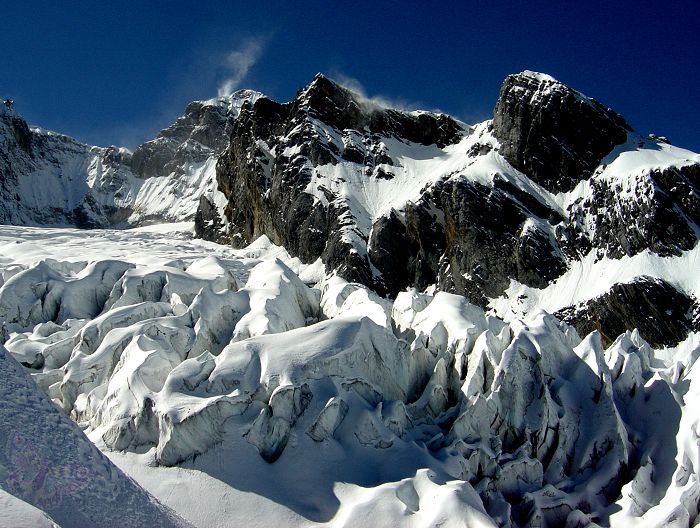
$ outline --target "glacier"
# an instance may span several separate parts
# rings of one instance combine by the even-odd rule
[[[201,241],[183,245],[183,224],[135,233],[66,230],[43,250],[21,251],[37,236],[33,228],[0,227],[3,257],[0,305],[9,356],[24,364],[38,395],[44,391],[116,464],[194,525],[237,525],[254,513],[240,504],[251,492],[257,494],[259,525],[269,524],[276,515],[285,515],[289,525],[372,526],[503,526],[686,525],[698,516],[697,419],[692,405],[700,343],[695,333],[674,349],[653,350],[637,332],[626,332],[605,348],[597,331],[582,338],[573,328],[541,310],[506,322],[452,293],[405,290],[391,302],[363,286],[332,275],[301,280],[309,268],[268,242],[240,250]],[[94,247],[91,262],[77,260],[74,249],[83,238]],[[152,255],[139,254],[136,247],[152,238]],[[211,498],[204,490],[212,478],[220,482]],[[164,482],[180,491],[163,494]],[[201,485],[195,497],[183,497]]]

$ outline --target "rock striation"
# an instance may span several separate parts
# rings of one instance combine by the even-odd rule
[[[509,75],[503,83],[494,111],[493,124],[494,134],[501,143],[500,152],[513,167],[527,174],[536,182],[552,192],[571,191],[578,182],[591,176],[602,160],[615,146],[624,143],[631,128],[620,115],[598,102],[566,86],[549,76],[533,72],[525,72],[515,75]]]

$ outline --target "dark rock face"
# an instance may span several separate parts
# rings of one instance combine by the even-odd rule
[[[267,176],[266,169],[271,166],[272,160],[255,144],[258,134],[263,138],[273,137],[280,127],[287,108],[262,97],[252,105],[244,105],[234,127],[230,145],[222,155],[217,166],[217,178],[219,189],[230,199],[225,212],[232,226],[231,241],[234,246],[241,247],[263,234],[267,234],[273,242],[280,244],[280,240],[272,226],[272,214],[262,205],[266,198],[264,194],[272,183]],[[249,148],[254,158],[248,156]]]
[[[571,190],[579,181],[590,176],[606,154],[616,145],[623,143],[631,129],[621,116],[597,102],[554,80],[541,75],[525,73],[508,76],[502,86],[494,113],[493,126],[494,134],[501,143],[501,154],[516,168],[550,191],[555,192]]]
[[[211,241],[223,244],[227,242],[227,238],[224,232],[224,225],[223,220],[220,216],[215,206],[211,203],[207,197],[201,195],[195,218],[195,228],[202,238]]]
[[[575,327],[580,335],[586,335],[594,330],[600,330],[604,345],[609,346],[615,338],[626,330],[637,328],[644,339],[654,347],[674,346],[684,339],[689,331],[700,330],[700,323],[693,315],[698,313],[698,303],[664,281],[643,276],[633,282],[625,284],[617,284],[607,293],[590,301],[584,305],[571,307],[554,314]]]
[[[31,156],[31,132],[26,122],[21,118],[13,114],[3,112],[0,116],[0,125],[5,132],[4,134],[0,134],[0,190],[5,194],[9,194],[13,185],[16,184],[16,172],[14,168],[15,160],[11,158],[11,152],[21,150],[27,156]],[[0,220],[6,215],[0,214]]]
[[[219,189],[229,200],[225,213],[230,225],[229,238],[235,246],[244,246],[263,234],[307,263],[322,258],[327,267],[335,269],[347,279],[371,285],[383,293],[394,292],[407,284],[408,274],[397,278],[387,275],[388,283],[373,274],[368,253],[369,234],[361,229],[350,205],[329,190],[325,191],[326,204],[305,191],[312,177],[312,168],[347,161],[363,165],[368,178],[392,179],[392,175],[379,165],[395,165],[380,138],[392,137],[404,142],[449,145],[461,137],[462,129],[458,123],[444,115],[412,114],[370,106],[353,93],[321,75],[317,75],[311,85],[301,91],[291,103],[280,104],[263,97],[243,106],[232,130],[230,143],[217,164],[217,180]],[[202,222],[196,225],[197,236],[219,237],[205,230]],[[388,231],[379,228],[376,237]]]
[[[17,146],[29,154],[31,153],[31,147],[32,143],[30,130],[25,120],[17,116],[13,116],[10,120],[12,133],[17,144]]]
[[[558,214],[538,202],[529,203],[529,208],[520,202],[505,183],[500,184],[497,177],[494,186],[490,187],[460,179],[451,180],[436,186],[423,197],[430,205],[429,209],[444,211],[444,254],[432,253],[432,263],[437,272],[439,288],[465,295],[474,303],[485,307],[488,297],[499,296],[508,286],[511,277],[525,284],[536,287],[542,287],[565,271],[566,263],[553,236],[553,228],[546,219]],[[430,232],[431,226],[422,229]]]
[[[376,192],[376,182],[404,178],[404,147],[416,153],[424,146],[436,147],[425,158],[441,156],[477,129],[466,130],[448,116],[425,113],[407,113],[379,107],[320,75],[292,101],[282,105],[263,97],[246,102],[231,127],[230,141],[217,166],[218,187],[228,200],[223,219],[208,199],[201,199],[196,221],[197,236],[244,246],[263,234],[307,263],[321,258],[326,266],[346,279],[366,284],[381,294],[392,296],[409,285],[422,289],[434,284],[440,289],[465,295],[474,303],[485,307],[490,299],[502,295],[513,279],[529,287],[544,288],[568,269],[568,263],[596,250],[598,255],[615,258],[650,250],[660,255],[676,255],[695,246],[700,207],[699,179],[700,165],[689,160],[685,164],[619,175],[602,162],[617,145],[616,155],[637,149],[658,150],[665,148],[661,139],[632,144],[629,125],[614,111],[548,77],[526,72],[505,79],[491,124],[485,124],[464,150],[464,165],[431,181],[420,192],[420,196],[374,218],[347,194]],[[653,342],[671,342],[688,329],[684,326],[660,325],[655,334],[643,318],[654,313],[648,300],[675,293],[660,286],[633,286],[628,292],[622,285],[594,305],[594,319],[575,316],[581,310],[562,313],[572,321],[592,320],[610,336],[639,323]],[[584,180],[586,188],[579,199],[561,206],[548,194],[571,190]],[[470,177],[469,166],[481,161],[494,170],[487,179]],[[643,305],[636,320],[619,311],[626,302]],[[547,191],[537,190],[508,167],[509,163]]]
[[[700,164],[662,169],[656,169],[637,177],[637,188],[634,194],[623,194],[623,189],[603,181],[593,183],[593,196],[581,204],[580,208],[572,210],[572,216],[583,213],[594,220],[594,232],[591,242],[594,247],[614,258],[634,255],[646,249],[663,256],[676,255],[693,247],[698,242],[693,225],[700,225]]]
[[[389,215],[381,218],[373,225],[368,245],[368,258],[380,273],[379,279],[387,292],[396,292],[400,290],[407,284],[417,282],[416,266],[426,258],[425,252],[421,247],[422,240],[416,236],[419,232],[415,230],[409,233],[406,219],[402,219],[393,209]],[[430,279],[421,281],[426,286],[431,283]],[[434,271],[432,277],[434,282]]]

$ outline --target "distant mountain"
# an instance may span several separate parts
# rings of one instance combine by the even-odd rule
[[[131,153],[123,149],[88,147],[64,136],[31,128],[13,111],[4,109],[0,115],[0,222],[20,224],[66,224],[87,227],[123,226],[195,219],[196,236],[242,248],[263,234],[308,264],[320,258],[328,271],[392,297],[406,287],[435,288],[468,296],[470,301],[508,319],[543,305],[581,330],[600,329],[606,344],[622,331],[636,328],[655,346],[675,344],[700,325],[697,297],[700,289],[690,277],[669,276],[663,258],[679,264],[695,258],[700,222],[700,156],[653,136],[638,136],[618,113],[546,75],[527,71],[505,78],[491,120],[470,127],[444,114],[383,108],[320,74],[289,103],[281,104],[253,91],[240,91],[230,97],[191,103],[179,120]],[[611,259],[625,264],[626,274],[588,291],[579,285],[595,282],[590,275]],[[563,287],[578,275],[579,288]]]
[[[250,91],[242,91],[228,97],[190,103],[182,117],[150,141],[140,146],[132,153],[123,148],[89,146],[63,135],[28,126],[25,120],[11,108],[0,106],[0,222],[23,225],[71,225],[90,228],[121,227],[169,221],[191,220],[196,212],[199,196],[204,193],[212,194],[214,187],[214,170],[218,156],[227,144],[230,130],[243,102],[256,99],[259,95]]]

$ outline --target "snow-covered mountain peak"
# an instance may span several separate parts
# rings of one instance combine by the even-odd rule
[[[318,72],[310,84],[301,90],[291,104],[291,116],[300,112],[318,120],[340,132],[347,129],[420,143],[425,145],[438,144],[443,146],[455,142],[464,130],[464,125],[444,114],[422,111],[407,112],[380,104],[374,99],[369,99]]]
[[[591,105],[598,110],[609,111],[613,111],[591,97],[547,74],[529,70],[522,71],[522,72],[508,75],[503,84],[513,84],[513,90],[532,106],[536,106],[542,103],[542,99],[553,94],[560,98],[572,98],[581,104]],[[625,123],[624,125],[629,131],[631,128]]]
[[[225,96],[221,96],[205,100],[191,102],[185,111],[185,115],[193,112],[198,105],[205,106],[211,106],[224,109],[227,113],[233,117],[237,117],[243,105],[248,102],[252,105],[259,98],[265,95],[255,90],[242,89]]]
[[[135,172],[145,178],[156,176],[167,176],[189,162],[201,162],[213,155],[220,153],[226,146],[233,123],[238,116],[241,108],[246,101],[254,101],[259,95],[256,91],[241,91],[227,97],[214,100],[192,102],[187,107],[185,113],[170,126],[158,133],[154,139],[135,148],[132,166]]]
[[[353,99],[354,92],[320,72],[317,72],[309,84],[301,89],[295,98],[296,100],[310,104],[313,98],[321,96],[331,96],[337,93],[349,99]]]
[[[366,125],[365,115],[356,95],[349,90],[320,73],[318,73],[309,85],[301,89],[291,104],[290,114],[294,115],[301,112],[317,119],[341,131],[346,128],[363,129]]]
[[[530,70],[525,70],[517,74],[513,74],[516,76],[529,78],[533,79],[539,82],[556,83],[560,83],[555,78],[547,74]]]
[[[264,94],[255,90],[247,89],[242,89],[233,92],[228,95],[218,96],[207,100],[193,101],[214,106],[220,106],[227,108],[239,101],[243,101],[251,99],[256,99]]]

